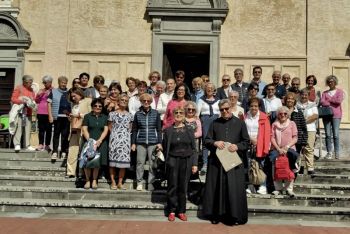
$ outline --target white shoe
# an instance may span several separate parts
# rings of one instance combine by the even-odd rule
[[[36,151],[36,148],[32,147],[33,146],[29,146],[25,149],[28,151]]]
[[[252,194],[252,192],[248,187],[246,190],[247,195],[248,194]]]
[[[272,192],[273,195],[278,196],[280,193],[281,192],[276,190]]]
[[[67,155],[64,151],[62,154],[61,152],[61,158],[63,159],[67,159]]]
[[[295,193],[292,191],[291,190],[287,190],[287,194],[292,198],[295,197]]]
[[[266,195],[267,193],[267,191],[266,186],[262,185],[261,185],[257,191],[258,194]]]
[[[21,149],[20,145],[15,145],[15,149],[14,147],[15,152],[19,152]]]
[[[143,189],[143,188],[142,184],[138,184],[136,188],[137,191],[142,191]]]
[[[329,160],[333,158],[333,157],[332,153],[327,153],[327,156],[326,154],[325,159],[328,159]]]
[[[56,153],[52,153],[51,158],[51,160],[57,160],[57,155],[59,155],[55,152]]]

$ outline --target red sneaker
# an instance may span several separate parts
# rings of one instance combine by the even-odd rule
[[[168,220],[172,222],[175,221],[175,213],[170,213],[168,217]]]
[[[179,213],[178,216],[179,219],[183,221],[187,221],[187,217],[185,213]]]

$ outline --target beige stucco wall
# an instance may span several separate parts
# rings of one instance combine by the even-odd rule
[[[307,74],[315,74],[319,80],[319,87],[324,89],[323,81],[326,75],[333,74],[339,76],[340,84],[347,94],[350,89],[350,58],[346,54],[350,41],[350,0],[251,0],[247,1],[237,0],[227,0],[229,7],[229,12],[226,19],[221,28],[220,45],[220,76],[226,73],[232,75],[235,68],[240,67],[244,69],[246,81],[250,79],[253,65],[259,65],[263,66],[263,80],[270,81],[273,70],[281,70],[304,79]],[[151,51],[152,39],[151,24],[145,16],[146,0],[15,0],[14,2],[20,9],[19,20],[31,34],[32,42],[30,49],[26,52],[25,73],[34,75],[38,82],[43,75],[50,74],[55,77],[66,74],[71,80],[83,71],[87,71],[93,76],[97,74],[103,74],[108,80],[117,79],[123,81],[126,76],[134,76],[145,80],[151,68]],[[344,110],[343,127],[350,127],[350,121],[348,101],[348,94],[344,103]]]

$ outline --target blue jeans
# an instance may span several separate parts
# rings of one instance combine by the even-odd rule
[[[339,155],[339,129],[341,120],[340,118],[336,118],[328,119],[324,118],[326,119],[323,119],[323,123],[325,128],[326,138],[326,148],[328,153],[331,153],[333,150],[332,140],[332,136],[333,134],[334,151],[336,155]]]
[[[201,116],[202,130],[202,144],[203,142],[202,148],[202,152],[203,164],[207,166],[208,158],[209,151],[205,145],[205,138],[208,132],[210,126],[212,122],[218,118],[218,116],[219,115],[215,114],[211,116],[207,115],[205,115]]]

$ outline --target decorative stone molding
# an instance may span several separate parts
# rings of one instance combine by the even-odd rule
[[[160,32],[161,30],[161,18],[153,18],[152,21],[152,28],[154,32]]]
[[[10,14],[6,12],[0,12],[0,46],[13,47],[28,49],[30,47],[31,43],[31,38],[29,32],[24,29],[17,19]]]
[[[220,19],[214,19],[213,22],[212,27],[212,31],[215,33],[220,33],[221,31],[222,20]]]

